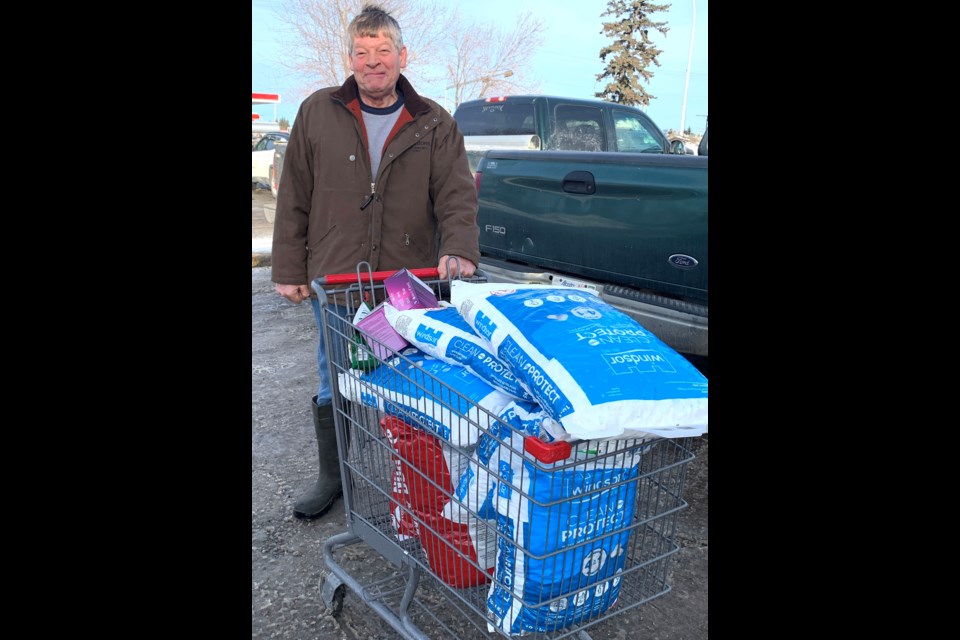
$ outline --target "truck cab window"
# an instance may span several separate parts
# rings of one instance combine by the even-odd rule
[[[604,132],[602,114],[600,108],[587,106],[560,105],[555,108],[557,139],[556,148],[563,150],[596,151],[606,151],[606,138]]]
[[[462,106],[457,109],[456,116],[457,124],[464,136],[517,135],[531,135],[536,133],[534,126],[533,104],[490,103],[473,106]]]
[[[633,152],[660,153],[664,152],[660,138],[650,131],[650,127],[636,115],[628,112],[614,110],[613,115],[618,151]]]

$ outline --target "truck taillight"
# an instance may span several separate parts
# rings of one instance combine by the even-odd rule
[[[507,97],[505,96],[501,96],[499,97],[491,97],[486,99],[485,101],[488,102],[501,102],[506,101]]]
[[[478,192],[479,192],[482,175],[482,172],[478,171],[477,171],[474,176],[475,180],[475,185]]]

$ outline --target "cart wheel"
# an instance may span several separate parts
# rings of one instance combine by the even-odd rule
[[[319,579],[319,587],[324,604],[331,614],[335,617],[339,616],[342,611],[346,587],[335,574],[324,572]]]
[[[342,612],[345,594],[345,585],[340,585],[335,589],[330,609],[331,613],[334,617],[338,617]]]

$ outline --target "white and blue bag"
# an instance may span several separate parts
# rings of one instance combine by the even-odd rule
[[[700,436],[708,430],[708,381],[692,364],[627,315],[601,300],[594,291],[544,285],[471,283],[455,280],[451,286],[451,301],[474,331],[489,343],[491,352],[512,371],[543,409],[559,422],[570,436],[577,439],[630,438],[654,435],[669,438]]]
[[[353,370],[348,374],[338,374],[339,391],[346,399],[379,409],[388,415],[396,416],[409,424],[427,431],[458,447],[468,447],[476,444],[480,434],[477,424],[486,426],[490,418],[481,412],[481,408],[497,416],[513,399],[502,391],[494,388],[462,366],[441,361],[411,347],[400,351],[408,360],[395,356],[368,372]]]
[[[464,466],[451,498],[443,508],[442,515],[452,521],[467,525],[479,562],[483,568],[494,567],[497,554],[496,520],[498,515],[493,503],[497,484],[496,476],[489,471],[490,467],[497,469],[501,455],[501,444],[505,442],[519,448],[517,452],[505,451],[506,459],[521,455],[524,435],[532,435],[550,443],[559,429],[537,404],[525,402],[510,402],[498,417],[510,427],[493,422],[489,430],[480,435],[477,446],[471,457]]]
[[[463,366],[490,384],[517,399],[532,402],[533,398],[504,364],[489,352],[489,344],[479,337],[454,307],[450,306],[432,309],[414,309],[400,310],[385,304],[385,315],[394,330],[411,344],[426,353],[445,362]]]
[[[503,408],[498,418],[509,426],[503,426],[496,422],[492,422],[488,431],[481,434],[472,456],[466,463],[454,489],[453,498],[444,506],[443,515],[455,522],[466,523],[470,514],[474,514],[484,519],[495,519],[497,514],[493,506],[493,498],[497,483],[496,478],[488,469],[498,469],[501,452],[501,443],[506,442],[517,448],[517,453],[510,452],[506,455],[522,455],[524,436],[532,435],[547,443],[566,438],[561,428],[534,402],[513,401]],[[512,439],[513,434],[520,436],[516,440]]]
[[[599,616],[615,603],[619,595],[635,507],[641,447],[633,447],[611,456],[589,459],[594,455],[582,446],[574,449],[575,459],[586,461],[572,466],[562,463],[545,464],[535,462],[526,457],[499,458],[499,484],[494,501],[500,533],[494,578],[487,599],[489,631],[498,629],[510,635],[550,632]]]

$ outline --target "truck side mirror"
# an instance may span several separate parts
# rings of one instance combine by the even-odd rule
[[[675,139],[670,142],[671,153],[676,154],[682,155],[686,153],[685,145],[682,140]]]

